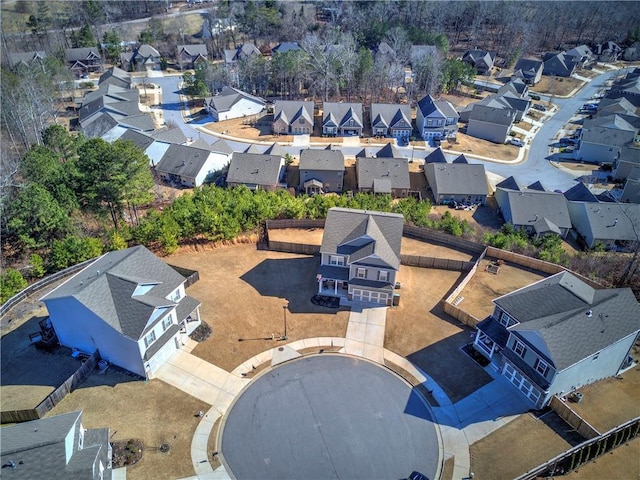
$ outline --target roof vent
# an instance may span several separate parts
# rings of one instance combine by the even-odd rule
[[[592,310],[588,310],[586,313],[587,317],[592,317],[593,314]]]

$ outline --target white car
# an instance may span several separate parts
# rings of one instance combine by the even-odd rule
[[[508,141],[509,144],[519,147],[523,147],[524,145],[524,143],[520,140],[516,138],[509,138]]]

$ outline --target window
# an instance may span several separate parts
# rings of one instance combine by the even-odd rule
[[[535,363],[534,366],[535,370],[539,373],[544,376],[546,376],[547,372],[548,372],[549,368],[548,364],[542,360],[538,358]]]
[[[155,332],[153,330],[149,332],[144,338],[145,347],[149,348],[148,347],[156,340]]]
[[[304,124],[305,121],[304,118],[300,118],[299,120],[299,124]]]
[[[357,278],[365,279],[367,276],[367,269],[365,268],[357,268]]]
[[[509,327],[515,325],[517,322],[510,317],[507,313],[503,312],[501,312],[499,319],[499,323],[508,328]]]
[[[166,331],[173,323],[173,314],[169,314],[171,315],[168,315],[164,318],[162,323],[163,327],[163,331]]]
[[[381,270],[379,273],[378,277],[379,281],[388,281],[388,271]]]
[[[340,256],[330,256],[330,265],[341,266],[345,265],[344,264],[344,257]]]
[[[517,340],[516,339],[513,350],[517,354],[523,359],[526,353],[526,349],[525,345],[521,342]]]
[[[427,124],[428,127],[431,127],[432,125],[432,120],[427,120],[426,124]]]

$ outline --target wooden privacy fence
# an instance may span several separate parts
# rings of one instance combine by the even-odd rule
[[[189,287],[198,281],[199,281],[199,273],[197,270],[193,270],[169,264],[168,265],[176,271],[186,279],[184,287],[185,289]]]
[[[325,224],[325,219],[280,219],[278,220],[266,220],[265,224],[266,224],[267,229],[274,229],[297,228],[324,228]]]
[[[556,396],[553,396],[550,403],[550,407],[567,423],[586,439],[592,439],[600,436],[600,432],[597,430],[572,409],[569,404],[566,403]]]
[[[572,448],[520,476],[515,480],[533,480],[537,478],[563,475],[572,471],[606,453],[628,442],[638,436],[640,432],[640,417],[635,418],[605,433]]]
[[[400,256],[402,266],[403,265],[412,266],[423,268],[431,268],[463,272],[471,270],[475,264],[475,262],[432,257],[428,257],[415,255],[403,255]]]
[[[0,412],[0,421],[2,424],[7,423],[16,423],[43,418],[45,414],[55,407],[64,397],[77,388],[84,379],[92,373],[101,358],[98,349],[93,354],[88,357],[76,372],[69,377],[55,390],[33,409],[6,411]]]
[[[484,245],[438,231],[406,224],[403,225],[403,236],[440,244],[444,246],[455,248],[477,254],[482,253],[485,249]]]
[[[472,267],[469,272],[465,277],[445,300],[442,302],[444,312],[466,325],[475,328],[476,326],[481,320],[459,308],[457,300],[462,297],[460,295],[461,293],[476,273],[478,267],[487,254],[486,248],[481,254],[478,259],[474,262]]]
[[[95,258],[91,259],[50,275],[34,283],[12,297],[0,307],[0,316],[3,315],[9,311],[16,305],[29,296],[54,282],[71,275],[79,271],[97,259]]]
[[[268,241],[268,249],[272,251],[277,251],[279,252],[292,253],[314,255],[318,254],[320,251],[320,245],[316,245],[297,243],[288,242],[272,241]]]

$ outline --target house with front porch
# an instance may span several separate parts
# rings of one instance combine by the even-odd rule
[[[388,194],[395,198],[403,198],[408,196],[410,188],[410,176],[409,172],[408,159],[404,158],[388,158],[356,157],[356,172],[358,187],[358,191],[377,194]]]
[[[451,103],[445,100],[435,100],[431,95],[427,95],[418,102],[416,118],[416,125],[420,135],[426,142],[434,139],[456,138],[458,128],[457,124],[459,119],[459,115],[451,104]]]
[[[332,150],[330,147],[323,149],[306,149],[301,151],[299,163],[299,189],[308,194],[326,193],[330,192],[341,193],[344,185],[344,175],[345,169],[344,156],[341,150]]]
[[[188,340],[188,336],[200,325],[199,301],[187,295],[185,291],[186,278],[174,268],[166,264],[142,245],[109,252],[97,258],[82,270],[43,297],[50,319],[61,345],[86,353],[92,353],[98,350],[102,359],[145,378],[150,378],[167,359]]]
[[[194,69],[198,63],[204,62],[208,62],[208,52],[206,44],[192,44],[188,45],[177,45],[177,62],[181,69]]]
[[[323,135],[335,136],[337,135],[344,136],[349,135],[362,136],[363,124],[362,103],[341,103],[325,102],[323,105],[323,112],[322,131]]]
[[[277,135],[282,134],[312,134],[314,127],[314,102],[278,100],[274,103],[274,112],[272,126],[272,132]]]
[[[65,50],[65,60],[69,69],[75,78],[87,77],[89,74],[102,72],[102,58],[97,47],[83,47],[81,48],[71,48]]]
[[[346,293],[348,300],[369,302],[385,305],[392,305],[395,282],[400,265],[400,254],[404,217],[400,214],[333,207],[328,210],[321,247],[321,264],[317,273],[318,292],[330,295],[342,296]]]
[[[413,128],[411,117],[411,109],[409,105],[393,104],[374,104],[371,104],[371,121],[372,135],[376,137],[379,136],[384,137],[388,136],[399,139],[403,138],[408,140],[412,135]]]
[[[492,315],[478,323],[473,347],[491,361],[491,367],[501,372],[532,404],[532,408],[539,409],[547,405],[555,394],[562,397],[599,380],[617,375],[633,363],[629,353],[640,333],[640,307],[630,288],[597,289],[569,272],[564,271],[493,300],[495,307]]]
[[[161,180],[169,184],[190,188],[201,186],[209,176],[218,170],[222,170],[228,161],[230,155],[220,154],[214,151],[211,146],[202,141],[204,145],[199,142],[190,146],[178,144],[170,144],[165,150],[159,162],[155,165],[154,170]]]
[[[454,202],[463,202],[484,205],[489,192],[485,169],[483,164],[470,164],[465,160],[451,163],[443,162],[434,162],[426,163],[424,167],[424,173],[433,194],[435,204],[448,204]]]

